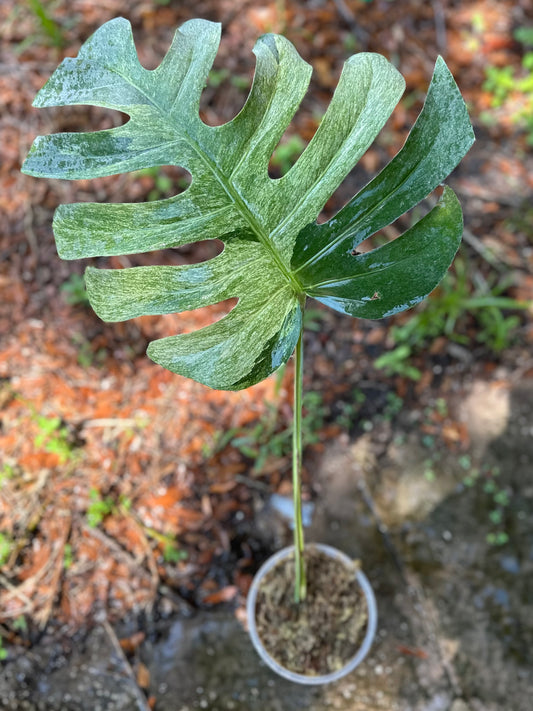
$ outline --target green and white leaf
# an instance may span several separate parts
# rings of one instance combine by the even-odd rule
[[[418,203],[442,182],[471,146],[473,135],[464,102],[443,60],[438,59],[425,105],[404,147],[382,172],[325,225],[315,223],[324,204],[370,145],[405,90],[402,76],[382,55],[357,53],[345,63],[335,94],[315,136],[292,169],[281,180],[268,177],[269,159],[308,89],[311,69],[287,39],[276,35],[261,36],[254,49],[257,61],[253,86],[243,110],[231,121],[221,126],[209,127],[199,117],[200,97],[219,45],[220,26],[204,20],[189,21],[180,28],[159,68],[146,71],[138,60],[129,23],[120,17],[105,24],[83,45],[77,58],[66,58],[36,97],[35,107],[88,104],[117,109],[129,115],[129,121],[119,128],[89,133],[66,133],[37,137],[22,169],[33,176],[73,179],[103,176],[161,165],[179,165],[192,173],[191,187],[173,198],[142,204],[108,204],[82,203],[59,206],[53,222],[59,256],[68,259],[147,252],[219,237],[224,243],[223,253],[206,262],[187,266],[152,266],[115,270],[87,268],[86,277],[89,299],[99,317],[113,322],[141,315],[179,312],[237,297],[238,303],[226,317],[202,330],[153,341],[147,355],[165,367],[218,389],[241,389],[262,380],[290,357],[300,334],[306,294],[355,317],[380,318],[420,302],[438,283],[451,263],[462,234],[461,208],[449,187],[435,208],[398,239],[365,255],[352,254],[358,244]]]

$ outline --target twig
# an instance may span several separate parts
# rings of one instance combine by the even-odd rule
[[[104,428],[108,427],[117,428],[130,428],[139,425],[139,420],[132,418],[98,418],[94,419],[83,421],[83,428]]]
[[[509,380],[514,385],[521,382],[523,380],[523,376],[529,371],[533,369],[533,359],[529,359],[510,375]]]
[[[50,582],[51,591],[46,598],[42,609],[35,614],[35,619],[39,622],[39,626],[44,629],[52,613],[53,605],[57,592],[64,567],[63,565],[65,548],[71,529],[71,516],[67,514],[65,516],[62,534],[59,540],[55,542],[54,549],[55,556],[51,556],[51,558],[55,557],[55,568],[53,571]]]
[[[114,630],[107,620],[105,618],[102,625],[108,637],[115,652],[120,659],[127,674],[133,682],[135,695],[139,705],[138,707],[138,711],[151,711],[147,701],[137,682],[134,672],[122,648]]]
[[[459,181],[458,186],[458,191],[462,195],[477,199],[485,202],[496,203],[505,207],[518,208],[522,207],[525,203],[525,199],[523,195],[517,194],[513,196],[508,194],[496,193],[479,185],[475,185],[475,189],[473,189],[463,181]]]
[[[223,28],[227,28],[234,20],[242,17],[244,12],[248,6],[256,5],[255,4],[254,0],[245,0],[239,3],[235,2],[231,3],[229,11],[220,20]]]
[[[334,3],[337,9],[338,14],[346,24],[350,30],[356,37],[362,48],[367,48],[369,37],[369,33],[358,24],[356,17],[353,12],[344,0],[334,0]]]
[[[265,492],[269,492],[271,488],[266,484],[262,482],[241,474],[237,474],[234,478],[235,482],[243,484],[250,488],[254,488],[260,491]]]
[[[144,549],[148,567],[150,572],[153,596],[157,593],[160,581],[160,578],[153,550],[147,537],[147,533],[146,528],[142,522],[133,511],[129,511],[125,507],[121,507],[121,512],[123,516],[128,517],[131,522],[135,525],[138,530],[142,545]]]
[[[128,567],[133,570],[138,570],[140,566],[138,561],[127,551],[123,548],[113,539],[106,534],[101,530],[95,527],[91,527],[87,524],[83,523],[80,528],[88,535],[96,538],[117,555],[121,559],[125,562]]]
[[[484,259],[493,267],[499,271],[506,271],[506,267],[512,266],[512,265],[495,256],[491,249],[484,245],[479,238],[474,235],[471,231],[464,227],[463,232],[463,237],[466,243],[471,247]]]
[[[18,587],[14,585],[0,572],[0,583],[14,596],[18,598],[27,605],[28,605],[30,609],[34,606],[30,598]],[[17,611],[16,615],[17,617],[19,613]],[[2,613],[3,616],[6,613]]]
[[[444,10],[441,0],[433,0],[432,3],[434,15],[436,42],[437,47],[440,54],[445,55],[447,50],[447,43],[446,22]]]

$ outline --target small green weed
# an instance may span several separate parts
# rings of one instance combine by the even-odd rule
[[[299,135],[294,135],[281,142],[273,152],[270,162],[270,166],[278,173],[283,176],[290,170],[307,145]]]
[[[5,482],[14,478],[16,474],[16,470],[14,466],[8,463],[5,463],[0,470],[0,489]]]
[[[14,619],[12,624],[13,630],[18,632],[24,634],[28,631],[28,624],[25,615],[20,615]]]
[[[170,563],[177,563],[186,559],[188,556],[187,552],[183,550],[178,547],[175,541],[169,540],[163,547],[163,557],[165,562]]]
[[[404,342],[392,350],[383,354],[377,358],[374,364],[377,369],[382,369],[388,377],[399,375],[418,382],[422,376],[421,371],[417,368],[409,363],[409,359],[413,353],[413,349]]]
[[[344,51],[348,57],[349,56],[354,53],[357,49],[358,45],[358,41],[356,37],[351,33],[347,33],[349,34],[344,35],[342,42]]]
[[[524,51],[521,70],[516,71],[514,67],[508,66],[500,67],[490,66],[486,68],[486,77],[483,88],[492,94],[492,109],[506,109],[510,114],[511,119],[519,129],[525,131],[529,145],[533,145],[533,29],[529,27],[521,27],[514,31],[514,38],[523,45]],[[489,124],[494,123],[496,117],[490,112],[484,112],[480,118]]]
[[[489,497],[489,506],[488,519],[492,529],[487,533],[486,538],[487,543],[492,546],[500,546],[506,544],[509,540],[509,536],[504,527],[505,521],[505,513],[510,504],[510,492],[507,488],[499,484],[498,479],[500,472],[499,467],[492,467],[485,470],[480,470],[476,468],[470,469],[469,473],[463,480],[463,485],[468,488],[472,488],[477,484],[483,482],[483,492]],[[469,462],[464,461],[465,465]]]
[[[80,305],[87,306],[89,305],[89,301],[86,289],[84,277],[81,275],[74,273],[61,285],[60,289],[67,303],[71,305]]]
[[[177,563],[186,559],[188,556],[187,552],[179,548],[174,536],[170,534],[162,533],[151,527],[145,525],[135,517],[137,521],[147,536],[161,545],[164,561],[168,563]]]
[[[490,350],[497,353],[508,347],[512,342],[516,330],[520,323],[520,317],[516,314],[507,314],[509,310],[523,310],[531,308],[531,303],[516,300],[502,295],[510,285],[505,276],[497,275],[490,281],[475,283],[470,279],[465,258],[457,257],[454,272],[449,272],[440,285],[426,301],[419,306],[409,321],[401,325],[393,325],[389,333],[396,347],[380,356],[375,360],[375,367],[384,370],[387,375],[400,375],[416,381],[421,378],[422,372],[410,363],[411,356],[427,347],[437,338],[443,336],[466,347],[472,345],[472,341],[483,344]],[[472,316],[476,319],[476,327],[471,334],[466,328],[467,319]]]
[[[13,544],[11,538],[6,534],[0,532],[0,567],[6,564],[9,559],[12,550]]]
[[[254,461],[252,473],[256,475],[260,474],[268,459],[288,456],[291,451],[292,437],[292,424],[279,430],[278,409],[277,404],[267,403],[267,413],[260,421],[246,427],[230,429],[216,436],[212,446],[205,452],[206,456],[211,456],[221,451],[229,445],[233,447],[246,457]],[[323,427],[327,411],[320,393],[310,391],[305,394],[303,400],[302,437],[303,447],[317,443],[319,439],[319,431]]]
[[[435,447],[436,443],[435,436],[431,434],[424,434],[421,438],[421,442],[424,447],[428,449],[433,450]]]
[[[515,39],[526,47],[533,48],[533,27],[519,27],[514,31],[513,35]]]
[[[120,494],[119,499],[119,506],[121,510],[125,512],[129,512],[131,509],[133,504],[132,500],[128,497],[122,494]]]
[[[250,83],[249,79],[246,76],[232,75],[228,69],[224,68],[222,69],[212,69],[209,74],[207,84],[211,87],[216,89],[221,86],[224,82],[229,81],[230,85],[241,91],[245,91],[249,89]]]
[[[62,48],[65,44],[65,37],[62,29],[49,13],[47,7],[48,2],[44,4],[39,0],[28,0],[28,4],[33,14],[37,20],[42,33],[55,48]]]
[[[486,20],[485,15],[481,12],[477,11],[473,13],[472,12],[471,21],[473,31],[477,34],[482,34],[487,31]]]
[[[70,543],[66,543],[64,547],[63,556],[63,567],[67,570],[72,567],[73,561],[73,556],[72,547]]]
[[[520,232],[524,233],[529,241],[533,243],[533,208],[530,203],[526,198],[523,206],[520,206],[505,222],[505,227],[513,232]]]
[[[390,391],[386,395],[386,403],[383,412],[383,417],[386,421],[390,421],[394,419],[396,415],[400,413],[403,408],[404,404],[404,399],[394,392]]]
[[[435,461],[433,458],[429,458],[424,461],[424,478],[428,481],[433,483],[436,479],[435,465]]]
[[[147,201],[154,201],[171,197],[177,192],[184,190],[190,185],[185,175],[173,178],[167,173],[165,168],[161,166],[155,166],[148,168],[132,172],[129,179],[135,180],[140,177],[146,176],[152,179],[153,183],[153,187],[149,192],[147,196]]]
[[[4,661],[7,659],[8,655],[8,651],[4,646],[4,641],[2,637],[0,635],[0,661]]]
[[[439,416],[444,418],[448,416],[448,402],[442,397],[438,397],[435,402],[435,409]]]
[[[470,455],[466,454],[463,454],[465,455],[461,455],[458,459],[458,462],[462,469],[466,471],[471,471],[472,467],[472,461]]]
[[[90,527],[96,527],[110,514],[115,510],[116,506],[113,498],[108,496],[104,498],[98,490],[94,488],[90,488],[89,495],[90,502],[86,514],[88,523]]]
[[[480,309],[478,315],[478,319],[480,327],[477,339],[480,343],[485,343],[493,352],[500,352],[506,348],[513,340],[513,336],[522,321],[518,315],[505,315],[500,307],[495,305],[487,305]]]
[[[508,97],[510,93],[515,87],[516,83],[515,79],[514,68],[510,66],[500,67],[490,66],[486,68],[486,79],[484,83],[483,88],[491,93],[493,97],[492,102],[493,107],[500,107]]]
[[[77,360],[78,364],[85,368],[95,365],[100,366],[105,362],[108,356],[108,352],[105,347],[101,347],[95,352],[91,343],[83,333],[73,332],[71,338],[72,342],[77,348]]]
[[[48,417],[37,414],[35,418],[40,431],[34,440],[35,446],[42,449],[50,453],[57,454],[61,463],[64,463],[74,458],[76,454],[70,435],[68,428],[60,417]]]
[[[362,406],[366,401],[366,394],[357,388],[355,388],[352,392],[350,399],[337,403],[340,410],[335,417],[335,421],[345,432],[350,432],[357,423],[359,419],[359,415]]]

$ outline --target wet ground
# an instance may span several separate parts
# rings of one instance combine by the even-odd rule
[[[126,629],[115,631],[104,621],[86,636],[64,640],[58,632],[24,652],[13,653],[0,674],[0,708],[11,711],[142,711],[243,710],[282,711],[337,709],[349,711],[530,711],[533,687],[533,382],[515,382],[514,386],[479,381],[473,384],[457,406],[470,431],[470,445],[466,454],[428,452],[414,428],[382,437],[378,427],[353,441],[341,440],[326,453],[315,473],[317,490],[321,491],[307,537],[329,543],[362,560],[363,567],[373,585],[379,606],[378,636],[367,660],[345,680],[326,688],[303,689],[272,674],[258,660],[236,611],[194,612],[188,608],[149,624],[147,638],[127,659],[117,640]],[[258,512],[257,529],[274,531],[270,545],[280,545],[291,534],[270,503]]]

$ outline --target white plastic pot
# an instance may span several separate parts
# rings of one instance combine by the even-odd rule
[[[358,569],[355,574],[366,600],[368,612],[368,617],[365,635],[361,646],[356,653],[346,664],[342,669],[323,675],[306,675],[293,672],[280,665],[265,649],[257,632],[255,612],[257,596],[263,578],[282,560],[290,555],[293,551],[293,545],[281,550],[268,559],[259,570],[253,580],[247,599],[247,619],[249,631],[253,645],[261,658],[271,669],[284,678],[294,682],[306,685],[316,685],[330,683],[338,680],[352,671],[360,664],[367,654],[375,636],[377,624],[377,609],[375,597],[371,586],[366,576]],[[327,555],[340,561],[349,567],[353,565],[353,561],[345,554],[333,547],[322,544],[310,544],[314,547]]]

